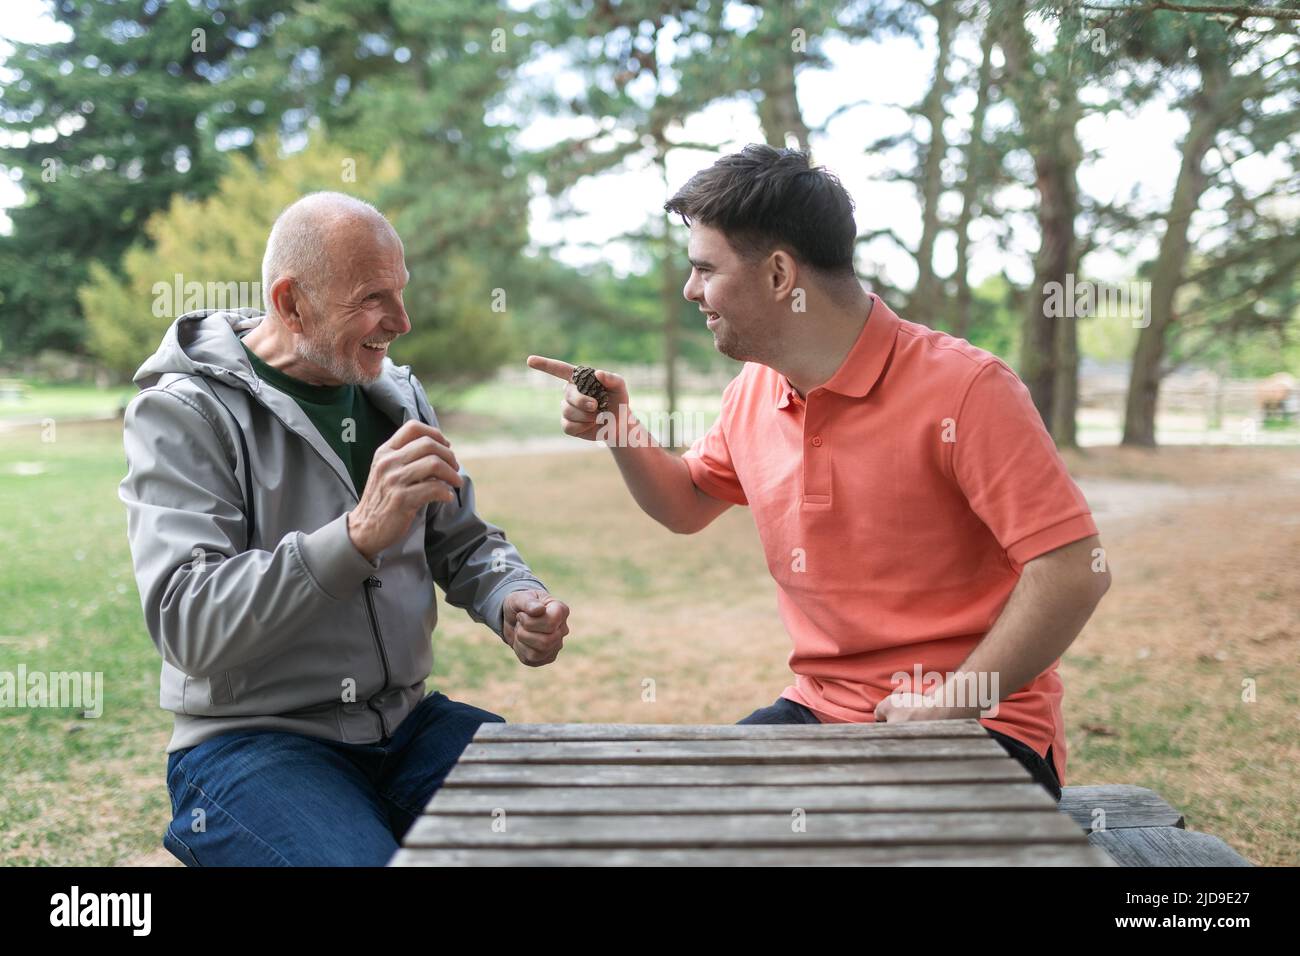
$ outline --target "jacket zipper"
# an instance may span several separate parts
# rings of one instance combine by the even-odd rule
[[[382,580],[373,575],[364,581],[364,590],[368,615],[383,669],[384,679],[383,687],[386,691],[390,680],[389,666],[383,644],[382,635],[375,608],[371,588],[382,588]],[[381,728],[385,737],[389,736],[389,732],[383,712],[368,697],[367,704],[379,717],[381,722]]]
[[[391,677],[371,589],[375,587],[382,587],[382,580],[372,575],[364,581],[364,592],[368,617],[371,625],[372,634],[380,657],[384,678],[383,690],[387,690]],[[359,503],[360,495],[348,485],[310,441],[299,435],[338,479]],[[382,732],[385,737],[389,736],[389,730],[383,713],[368,697],[367,704],[380,718]],[[263,406],[281,425],[287,431],[297,434],[276,412],[263,402]],[[419,410],[417,399],[416,404],[417,414],[422,422],[423,416]],[[458,502],[460,489],[456,489]]]
[[[390,670],[383,643],[382,633],[378,619],[371,588],[382,588],[382,580],[376,576],[372,575],[364,581],[364,596],[373,639],[377,648],[383,671],[383,685],[380,692],[387,691],[390,681]],[[388,737],[390,732],[383,713],[368,697],[367,705],[380,719],[383,736]],[[320,452],[307,442],[330,471],[334,470]],[[360,497],[355,492],[348,489],[359,503]],[[286,430],[293,431],[282,422]]]
[[[372,574],[364,582],[364,594],[368,618],[371,626],[372,635],[380,658],[384,678],[381,692],[386,691],[390,682],[390,671],[371,588],[382,587],[382,580]],[[390,732],[383,713],[368,697],[367,706],[379,716],[383,736],[388,737]],[[307,443],[331,472],[335,472],[328,461],[308,440]],[[287,431],[294,431],[272,411],[272,415],[278,419]],[[359,503],[360,496],[350,488],[347,489]],[[335,471],[336,476],[342,483],[342,479]]]

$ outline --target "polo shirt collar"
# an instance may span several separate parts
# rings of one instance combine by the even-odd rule
[[[900,321],[899,317],[874,293],[868,293],[872,301],[864,327],[841,365],[828,381],[819,387],[848,397],[859,398],[866,396],[878,380],[892,351]],[[790,404],[796,393],[784,374],[778,372],[779,385],[776,408],[785,408]]]

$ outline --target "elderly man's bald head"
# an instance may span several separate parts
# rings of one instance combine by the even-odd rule
[[[347,194],[335,192],[316,192],[303,197],[284,209],[275,221],[267,242],[262,265],[262,282],[264,305],[268,312],[272,312],[271,287],[282,277],[293,278],[310,297],[318,299],[336,268],[336,258],[354,248],[357,236],[379,234],[397,240],[397,234],[386,218],[370,203]]]
[[[403,301],[403,290],[409,280],[401,240],[386,218],[370,204],[345,194],[323,191],[305,196],[282,211],[269,236],[263,260],[263,282],[267,316],[245,343],[265,350],[277,368],[315,385],[359,384],[374,381],[382,371],[390,343],[411,329]]]

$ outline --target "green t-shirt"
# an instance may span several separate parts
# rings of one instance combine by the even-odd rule
[[[257,375],[294,399],[346,466],[359,495],[364,490],[375,451],[396,432],[396,424],[371,402],[361,387],[350,384],[335,386],[317,386],[304,382],[268,365],[244,344],[244,349]],[[349,429],[348,418],[354,423]]]

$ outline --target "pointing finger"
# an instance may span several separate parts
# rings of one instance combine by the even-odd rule
[[[569,381],[575,366],[562,361],[541,356],[530,355],[526,361],[529,367],[546,373],[565,381]]]

